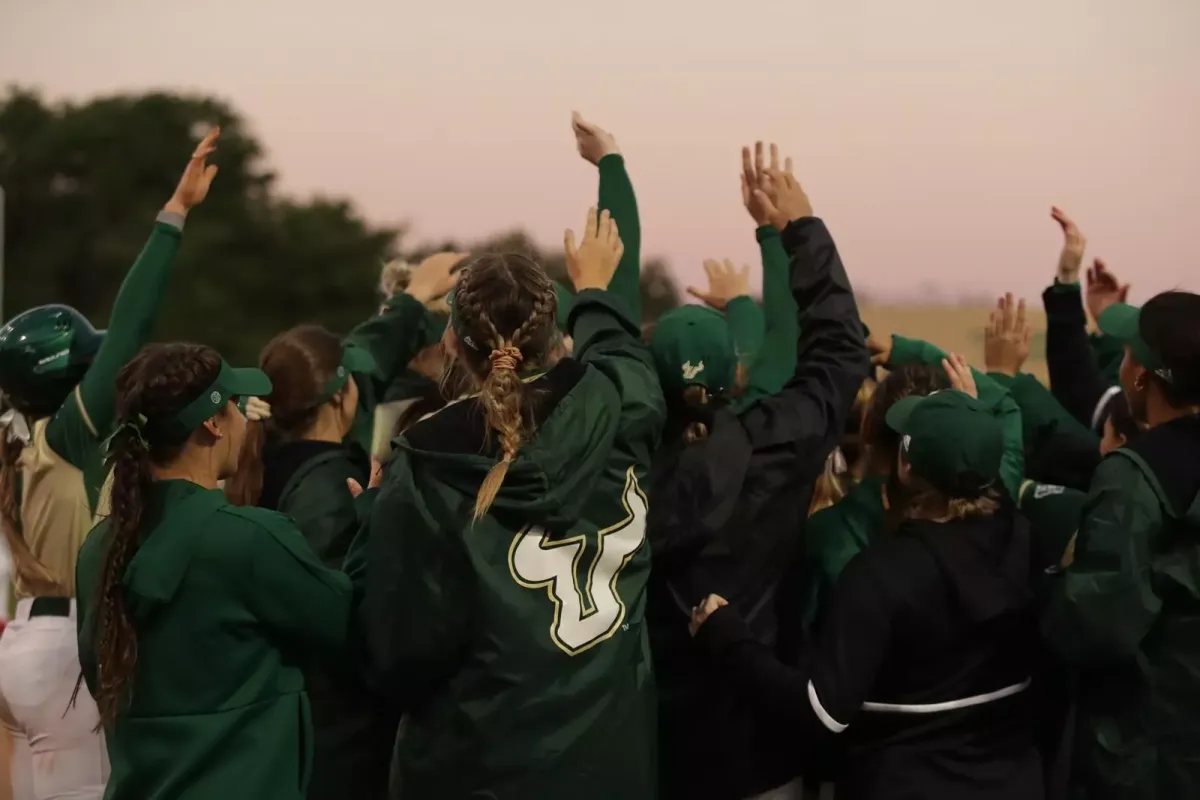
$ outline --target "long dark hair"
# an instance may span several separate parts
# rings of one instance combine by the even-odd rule
[[[896,402],[911,395],[927,395],[933,392],[950,388],[949,379],[942,368],[923,365],[906,365],[889,372],[885,378],[877,384],[862,419],[859,441],[860,445],[861,473],[879,475],[887,475],[894,471],[901,437],[888,427],[885,420],[886,413]]]
[[[176,415],[217,379],[222,361],[214,349],[198,345],[177,343],[147,346],[122,369],[116,379],[116,431],[109,442],[108,463],[112,471],[111,508],[106,524],[107,543],[96,593],[95,637],[97,656],[97,683],[95,694],[102,726],[111,728],[126,699],[137,661],[137,638],[126,604],[122,581],[127,568],[138,549],[141,522],[153,478],[153,467],[168,464],[178,458],[191,434],[161,434],[161,423]]]
[[[265,398],[271,405],[271,419],[249,421],[236,472],[225,483],[225,495],[236,505],[256,505],[260,499],[263,483],[263,453],[270,441],[285,441],[298,439],[315,425],[322,400],[319,394],[342,362],[343,344],[337,335],[318,325],[302,325],[279,334],[264,347],[260,354],[259,367],[272,381],[272,394]]]

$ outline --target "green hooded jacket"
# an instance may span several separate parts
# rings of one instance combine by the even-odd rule
[[[111,768],[105,800],[230,800],[234,798],[303,799],[311,768],[312,738],[309,705],[298,659],[339,652],[345,644],[351,596],[348,577],[321,565],[289,518],[265,509],[231,506],[221,491],[176,479],[156,483],[147,501],[137,548],[121,580],[137,639],[137,663],[127,705],[105,737]],[[84,542],[77,564],[79,653],[81,667],[89,692],[97,688],[96,594],[109,537],[107,522],[101,522]]]
[[[1071,783],[1074,797],[1090,800],[1173,800],[1200,796],[1200,417],[1192,416],[1157,426],[1103,460],[1096,473],[1085,506],[1071,564],[1054,577],[1042,615],[1042,630],[1047,643],[1067,664],[1080,669],[1078,713]]]
[[[408,711],[397,748],[399,792],[406,800],[488,798],[496,800],[601,800],[654,798],[654,692],[643,614],[650,556],[646,541],[646,500],[641,486],[665,418],[665,407],[652,359],[621,299],[611,292],[588,290],[577,295],[570,319],[576,355],[531,378],[534,433],[518,452],[488,513],[472,523],[476,493],[497,458],[496,443],[488,441],[478,400],[468,396],[413,426],[399,440],[381,488],[364,494],[367,519],[348,555],[369,682],[375,690],[400,703]]]

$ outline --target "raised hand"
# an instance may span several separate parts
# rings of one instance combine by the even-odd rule
[[[214,127],[206,135],[195,149],[187,165],[171,198],[163,209],[186,216],[189,211],[204,200],[218,171],[218,166],[207,164],[207,157],[217,150],[215,144],[220,134],[220,128]]]
[[[942,366],[949,378],[952,388],[968,395],[973,398],[978,397],[975,381],[970,368],[965,359],[960,355],[952,353],[942,360]]]
[[[714,594],[710,594],[704,602],[693,608],[689,625],[689,632],[694,637],[697,633],[700,627],[715,611],[724,606],[728,605],[728,602],[721,596]]]
[[[605,155],[618,154],[620,150],[614,137],[610,133],[596,125],[587,121],[577,112],[572,112],[572,128],[576,138],[577,148],[582,158],[596,166]]]
[[[455,269],[470,255],[466,253],[454,252],[443,252],[430,255],[411,271],[406,293],[423,304],[431,305],[444,298],[457,282],[460,273]]]
[[[1086,239],[1074,221],[1059,207],[1052,207],[1051,216],[1062,228],[1064,236],[1064,245],[1061,253],[1057,271],[1057,282],[1062,283],[1077,283],[1086,246]]]
[[[1129,284],[1121,284],[1117,277],[1107,269],[1105,262],[1097,258],[1087,272],[1087,278],[1085,292],[1085,301],[1087,309],[1093,320],[1097,320],[1104,310],[1115,303],[1126,303],[1130,286]]]
[[[564,237],[564,247],[569,275],[577,292],[587,289],[606,289],[615,272],[623,251],[623,247],[615,221],[611,219],[608,209],[598,213],[596,207],[588,209],[582,242],[577,246],[574,231],[566,230]]]
[[[773,224],[767,205],[753,190],[764,186],[767,179],[767,168],[779,170],[779,153],[776,143],[770,143],[770,161],[768,166],[764,158],[764,145],[762,141],[755,142],[753,158],[749,147],[742,147],[742,163],[741,186],[743,203],[758,227]],[[786,159],[784,171],[790,172],[792,168],[791,159]]]
[[[999,299],[996,308],[991,311],[985,334],[984,358],[986,371],[1012,376],[1016,376],[1030,354],[1033,332],[1027,320],[1025,299],[1015,303],[1013,295],[1009,293]]]
[[[710,258],[702,263],[708,279],[708,290],[704,291],[692,286],[687,286],[687,292],[710,307],[723,312],[729,302],[738,296],[748,296],[750,292],[749,283],[750,266],[744,265],[740,270],[736,269],[732,261],[727,259],[722,262]]]
[[[770,224],[782,231],[792,220],[813,216],[813,211],[811,202],[792,172],[792,163],[790,158],[785,161],[783,169],[773,166],[767,166],[759,175],[759,185],[752,190],[756,202],[761,204]],[[778,160],[777,148],[772,144],[772,164],[776,164]]]

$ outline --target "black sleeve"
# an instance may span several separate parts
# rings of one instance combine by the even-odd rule
[[[1079,287],[1055,284],[1043,292],[1043,302],[1047,317],[1046,359],[1052,393],[1059,402],[1073,417],[1093,431],[1096,427],[1094,417],[1098,405],[1105,396],[1109,386],[1101,371],[1087,335],[1087,323]]]
[[[765,711],[798,726],[804,736],[844,732],[868,698],[892,640],[892,609],[880,587],[870,576],[862,554],[854,559],[840,578],[807,666],[798,669],[780,662],[772,649],[756,641],[747,624],[730,605],[717,610],[700,628],[696,642],[717,663],[725,679]]]
[[[765,468],[786,483],[810,483],[822,469],[826,458],[840,440],[855,394],[871,368],[861,321],[852,288],[831,235],[821,219],[805,218],[792,221],[782,233],[783,244],[791,260],[791,288],[799,310],[799,334],[795,372],[781,392],[754,403],[740,417],[756,461],[756,473]]]

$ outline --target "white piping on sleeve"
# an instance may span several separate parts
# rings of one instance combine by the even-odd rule
[[[810,679],[807,686],[807,694],[814,712],[823,725],[834,734],[843,732],[849,726],[835,720],[823,707],[818,697],[814,685]]]
[[[1096,406],[1093,412],[1091,422],[1091,428],[1099,433],[1103,434],[1102,430],[1098,429],[1107,406],[1115,395],[1122,391],[1120,384],[1108,388],[1102,396]]]

